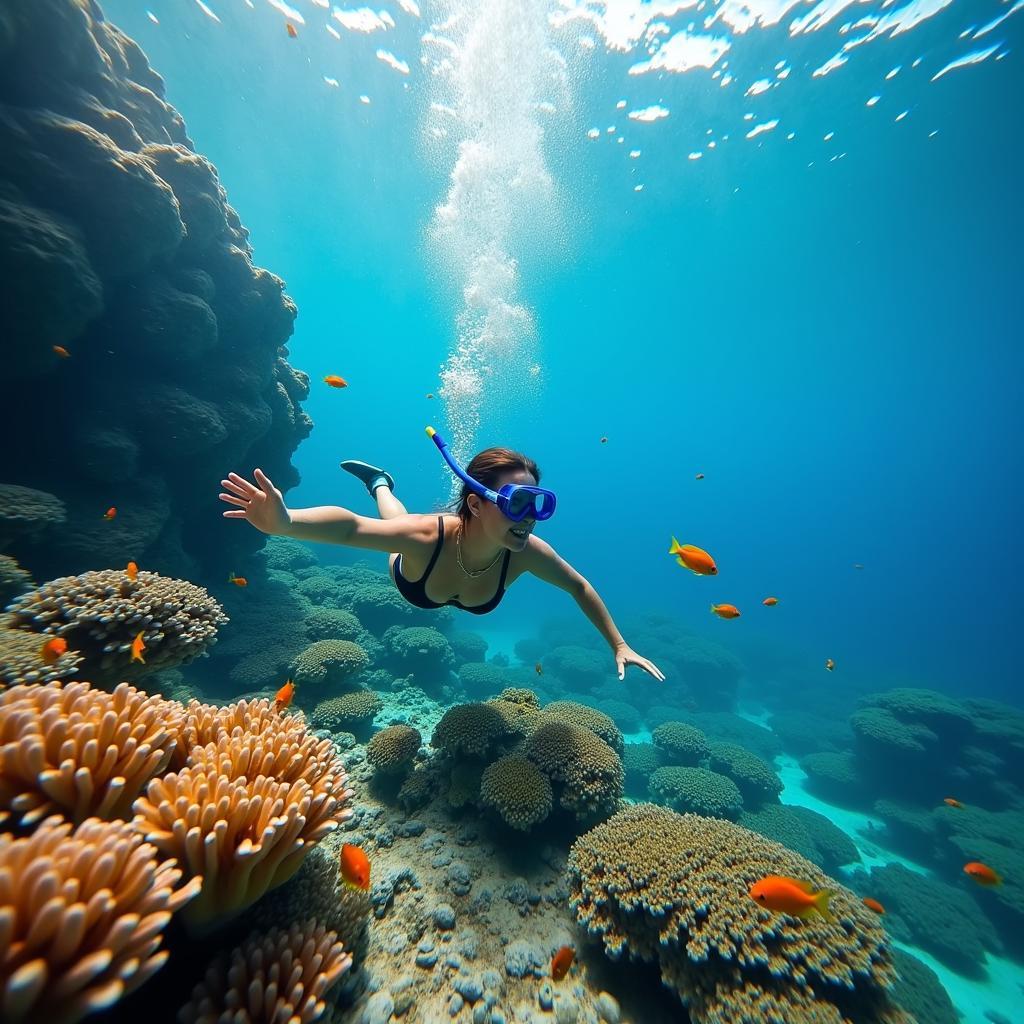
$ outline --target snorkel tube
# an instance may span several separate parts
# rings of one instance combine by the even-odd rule
[[[482,497],[498,505],[499,496],[497,492],[485,486],[465,472],[458,464],[450,452],[447,444],[432,426],[426,426],[426,434],[434,443],[452,472],[472,491]]]

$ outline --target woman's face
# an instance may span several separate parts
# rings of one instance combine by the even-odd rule
[[[503,514],[494,503],[471,493],[468,499],[470,510],[478,527],[489,540],[514,552],[524,550],[536,521],[531,514],[519,522],[514,522]],[[497,491],[507,484],[519,484],[536,486],[537,482],[532,474],[524,470],[512,470],[500,475],[493,488]]]

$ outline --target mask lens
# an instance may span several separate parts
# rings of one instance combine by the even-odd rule
[[[520,521],[527,516],[534,506],[534,494],[525,487],[517,487],[509,497],[507,515],[514,521]]]

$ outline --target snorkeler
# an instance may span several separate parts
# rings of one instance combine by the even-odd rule
[[[394,479],[381,469],[358,461],[343,461],[340,467],[360,479],[376,502],[380,519],[365,517],[338,506],[288,510],[281,492],[259,468],[254,471],[255,484],[232,472],[222,482],[221,500],[236,507],[223,513],[225,518],[243,519],[266,534],[387,552],[392,579],[405,600],[419,608],[432,609],[450,605],[475,614],[486,614],[498,606],[507,588],[524,572],[569,593],[612,648],[620,680],[629,664],[638,666],[661,682],[665,677],[655,664],[638,654],[625,642],[596,590],[548,544],[532,534],[536,522],[551,518],[557,505],[554,492],[539,487],[540,473],[535,463],[525,455],[499,446],[479,452],[464,469],[458,465],[443,439],[429,426],[426,431],[463,487],[455,515],[409,514],[394,493]]]

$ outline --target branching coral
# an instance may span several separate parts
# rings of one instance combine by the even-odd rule
[[[678,811],[694,813],[711,817],[735,819],[739,816],[743,806],[741,793],[731,779],[705,768],[685,766],[668,766],[657,769],[651,776],[648,785],[650,795],[657,801]]]
[[[410,726],[400,724],[387,727],[374,735],[367,744],[366,751],[367,761],[375,770],[384,774],[402,774],[411,767],[422,743],[422,739],[418,730]]]
[[[623,954],[658,963],[664,982],[678,994],[695,1024],[716,1024],[721,1021],[786,1021],[795,1024],[882,1024],[911,1023],[892,1006],[886,992],[896,976],[880,924],[852,893],[833,882],[816,867],[780,845],[730,823],[644,804],[627,808],[576,840],[567,861],[571,903],[578,922],[603,942],[606,952],[615,959]],[[817,888],[832,888],[833,923],[817,917],[799,920],[772,914],[747,896],[750,885],[769,874],[801,878]]]
[[[545,715],[555,720],[584,727],[598,736],[621,756],[624,745],[622,733],[611,718],[602,712],[581,703],[570,701],[554,701],[543,708]]]
[[[510,827],[526,831],[547,818],[552,808],[553,798],[552,786],[547,777],[533,762],[522,756],[513,754],[502,757],[487,767],[483,773],[480,786],[480,800],[483,805],[494,809]]]
[[[160,951],[161,934],[171,915],[199,893],[200,878],[179,886],[182,874],[173,861],[158,861],[157,851],[125,823],[87,819],[75,828],[55,817],[45,820],[27,839],[0,834],[0,1010],[5,1024],[72,1024],[91,1012],[108,1008],[151,977],[166,961],[167,951]]]
[[[291,674],[298,685],[322,690],[331,687],[351,687],[354,683],[354,678],[368,666],[369,659],[361,644],[346,640],[324,640],[315,642],[304,649],[294,661]]]
[[[227,1019],[240,1024],[275,1024],[286,1021],[290,1024],[310,1024],[322,1016],[326,1008],[323,995],[352,965],[352,959],[335,933],[311,920],[303,925],[293,924],[286,932],[273,927],[267,934],[251,936],[230,954],[229,963],[219,962],[208,968],[203,982],[194,990],[192,999],[178,1014],[179,1024],[216,1024]]]
[[[0,695],[0,820],[11,812],[28,826],[55,812],[76,823],[92,816],[109,819],[129,816],[133,801],[148,782],[167,768],[185,717],[182,705],[140,692],[127,684],[121,684],[111,693],[91,688],[88,683],[75,682],[64,685],[18,686]]]
[[[83,657],[81,675],[102,686],[133,675],[141,667],[150,672],[187,663],[200,655],[216,640],[217,628],[228,620],[220,606],[202,587],[142,570],[133,581],[124,570],[99,570],[53,580],[17,598],[10,607],[13,627],[65,638],[69,647]],[[141,666],[131,660],[130,648],[138,632],[143,633],[145,664]]]
[[[135,802],[133,826],[166,855],[176,857],[190,876],[203,876],[202,892],[186,913],[187,922],[199,929],[236,914],[271,889],[287,880],[298,868],[307,850],[351,815],[346,774],[330,740],[316,740],[297,716],[278,716],[267,700],[216,708],[193,703],[182,730],[182,747],[189,752],[183,768],[149,783],[145,795]]]

